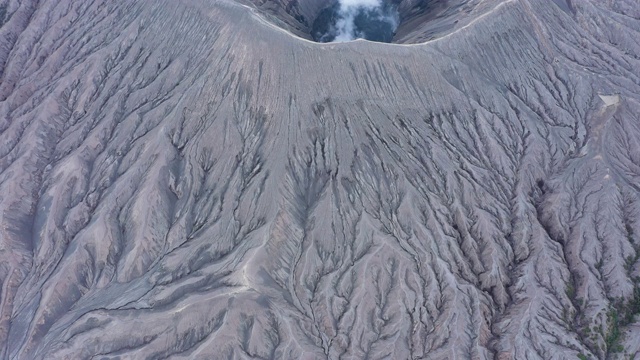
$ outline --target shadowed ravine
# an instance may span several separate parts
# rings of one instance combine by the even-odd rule
[[[0,359],[601,359],[634,358],[640,343],[640,180],[640,9],[635,0],[500,0],[396,3],[401,20],[391,45],[362,41],[323,45],[309,41],[313,19],[323,7],[311,2],[238,3],[232,0],[85,1],[65,0],[0,1],[0,108]]]

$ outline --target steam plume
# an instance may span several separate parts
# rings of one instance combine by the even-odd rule
[[[340,0],[335,6],[328,10],[333,12],[329,26],[322,32],[316,35],[316,39],[321,42],[342,42],[349,41],[359,38],[364,38],[370,40],[388,42],[390,41],[398,25],[398,14],[395,8],[382,2],[382,0]]]

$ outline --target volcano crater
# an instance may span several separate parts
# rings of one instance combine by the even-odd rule
[[[251,0],[251,4],[270,22],[299,37],[316,42],[343,42],[360,38],[372,41],[401,44],[412,44],[425,42],[442,36],[454,30],[460,23],[473,17],[473,10],[478,1],[472,0],[338,0],[333,1],[311,0]]]

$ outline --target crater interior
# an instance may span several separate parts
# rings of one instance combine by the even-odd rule
[[[341,6],[340,1],[308,0],[251,0],[252,4],[271,22],[297,36],[311,41],[324,42],[340,41],[352,40],[356,38],[363,38],[373,41],[403,44],[411,44],[425,42],[445,35],[456,28],[459,22],[468,19],[477,2],[472,0],[391,0],[387,2],[380,2],[380,6],[374,9],[363,7],[353,19],[355,24],[352,39],[340,38],[336,29],[331,29],[340,19],[339,13]],[[344,1],[350,4],[354,1]]]

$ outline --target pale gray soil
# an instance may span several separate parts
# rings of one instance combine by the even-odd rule
[[[640,343],[640,211],[640,6],[636,0],[460,0],[432,5],[433,13],[419,15],[410,0],[398,4],[405,21],[395,40],[409,45],[367,43],[317,44],[291,34],[306,36],[304,21],[325,6],[314,1],[242,3],[231,0],[0,0],[0,231],[0,359],[607,359],[634,358]]]

